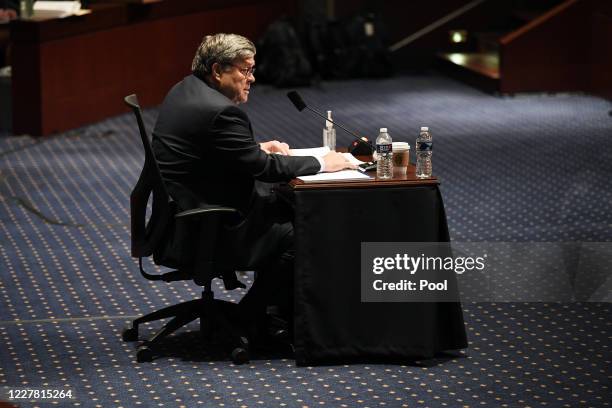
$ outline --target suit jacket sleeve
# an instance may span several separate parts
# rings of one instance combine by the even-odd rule
[[[275,182],[286,181],[298,176],[317,173],[320,169],[320,165],[317,159],[313,157],[296,157],[265,153],[254,139],[248,117],[242,110],[234,106],[223,108],[214,118],[212,125],[212,146],[219,159],[234,166],[234,170],[250,175],[258,180],[266,182]]]

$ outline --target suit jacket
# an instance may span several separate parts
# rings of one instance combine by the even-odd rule
[[[255,180],[267,182],[278,182],[287,181],[297,176],[316,173],[321,166],[314,157],[291,157],[264,153],[254,139],[250,122],[246,113],[222,94],[194,75],[190,75],[174,86],[162,103],[153,135],[153,149],[169,193],[183,210],[194,208],[201,204],[219,204],[234,207],[246,214],[251,206],[255,191],[254,186]]]
[[[225,236],[229,252],[239,249],[239,253],[230,255],[239,258],[242,265],[249,266],[265,263],[269,258],[278,255],[273,249],[279,238],[270,230],[275,228],[274,212],[257,193],[254,181],[273,182],[287,181],[297,176],[316,173],[320,168],[319,162],[313,157],[295,157],[264,153],[254,139],[249,119],[244,111],[222,94],[194,75],[190,75],[174,86],[163,101],[153,133],[152,147],[168,192],[182,211],[207,204],[225,205],[239,209],[245,217],[233,231],[231,237]],[[171,241],[170,257],[181,259],[180,264],[191,258],[193,249],[187,249],[186,243],[193,244],[192,233],[176,230]],[[268,242],[253,242],[260,241],[265,237]]]

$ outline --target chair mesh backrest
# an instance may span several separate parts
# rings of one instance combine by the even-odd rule
[[[130,197],[131,241],[131,251],[133,257],[144,257],[152,255],[154,250],[160,243],[172,214],[170,203],[170,198],[165,188],[157,162],[154,156],[150,141],[143,122],[141,109],[136,95],[132,94],[124,98],[125,103],[131,108],[136,118],[145,153],[144,165],[136,185],[132,191]],[[150,195],[153,194],[152,212],[147,222],[147,205]]]

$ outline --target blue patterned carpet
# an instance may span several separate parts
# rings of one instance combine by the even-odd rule
[[[239,368],[199,351],[194,333],[184,329],[168,341],[168,349],[179,349],[150,364],[135,364],[134,345],[121,342],[121,329],[130,318],[164,306],[199,297],[199,288],[191,283],[156,284],[143,281],[129,252],[128,197],[142,166],[143,154],[133,116],[126,114],[80,129],[44,139],[3,135],[0,140],[0,387],[72,387],[77,398],[58,405],[95,406],[313,407],[318,406],[345,407],[535,407],[610,406],[610,303],[529,304],[466,304],[464,309],[471,349],[462,355],[443,357],[419,366],[371,364],[299,368],[290,359],[263,357]],[[394,140],[413,143],[420,125],[429,125],[434,135],[434,173],[439,176],[453,241],[612,241],[612,131],[611,102],[584,95],[528,95],[511,98],[491,96],[435,75],[372,81],[325,82],[321,87],[300,90],[306,102],[322,110],[333,109],[335,119],[374,139],[379,127],[388,127]],[[284,91],[258,85],[246,107],[258,138],[285,140],[295,147],[320,146],[322,121],[291,106]],[[145,111],[145,123],[152,129],[157,110]],[[221,297],[237,300],[242,294],[217,290]],[[348,144],[350,137],[338,132],[338,145]],[[143,334],[151,333],[158,326],[146,326]]]

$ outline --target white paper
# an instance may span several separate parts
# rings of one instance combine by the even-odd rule
[[[34,17],[44,17],[53,18],[51,17],[59,18],[77,14],[81,9],[81,5],[80,1],[35,1],[33,7],[34,13]]]
[[[293,156],[307,156],[322,157],[329,153],[330,151],[329,147],[316,147],[316,148],[294,149],[290,149],[290,155]]]
[[[307,156],[322,157],[329,153],[330,151],[329,147],[318,147],[314,148],[294,149],[290,149],[290,156]],[[358,165],[364,163],[356,158],[350,153],[344,152],[346,153],[340,153],[352,164]]]
[[[323,173],[319,173],[315,175],[311,175],[298,177],[298,179],[303,181],[307,183],[312,182],[338,181],[347,180],[366,180],[372,178],[356,170],[343,170],[337,172]]]

